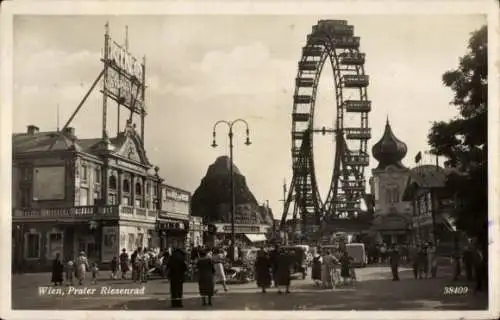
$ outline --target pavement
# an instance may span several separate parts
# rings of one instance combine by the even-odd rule
[[[262,294],[254,282],[246,284],[235,284],[230,286],[228,291],[215,295],[212,308],[202,307],[198,291],[197,283],[189,282],[184,285],[184,310],[362,310],[486,310],[488,306],[487,292],[474,292],[474,284],[461,281],[452,282],[451,269],[446,267],[441,268],[436,279],[415,280],[409,268],[400,268],[400,281],[391,281],[392,277],[388,266],[376,265],[356,270],[358,279],[355,284],[330,290],[325,290],[314,287],[309,277],[304,280],[293,279],[290,294],[277,294],[277,290],[273,288]],[[71,291],[87,289],[86,293],[70,294],[68,287],[63,287],[62,295],[39,295],[39,288],[50,286],[50,274],[46,273],[34,274],[12,275],[12,309],[19,310],[170,310],[168,298],[169,284],[165,279],[151,280],[144,284],[134,283],[129,280],[111,280],[108,273],[104,272],[96,284],[86,284],[74,287]],[[100,292],[102,287],[117,289],[139,289],[144,287],[144,291],[136,294],[121,294],[105,295]],[[468,292],[464,294],[444,294],[444,288],[448,285],[467,287]]]

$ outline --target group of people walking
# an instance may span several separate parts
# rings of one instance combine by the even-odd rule
[[[66,282],[67,285],[73,285],[75,279],[77,280],[79,285],[82,285],[86,277],[87,272],[90,271],[92,276],[91,283],[96,283],[99,270],[95,262],[89,262],[86,256],[85,252],[81,251],[76,259],[68,258],[65,263],[62,260],[60,253],[56,253],[55,259],[53,260],[51,277],[51,281],[55,286],[62,285]]]
[[[224,265],[226,257],[224,251],[217,249],[210,250],[201,248],[196,251],[196,255],[191,255],[190,259],[195,265],[197,270],[196,275],[201,302],[203,306],[212,306],[212,298],[217,292],[215,287],[217,282],[221,284],[225,292],[229,291],[226,282],[226,277],[224,269]],[[188,274],[188,265],[185,252],[180,249],[173,249],[172,254],[168,257],[166,265],[166,276],[169,280],[170,286],[171,306],[174,308],[183,308],[183,286]]]
[[[255,277],[258,287],[261,288],[262,293],[266,293],[273,284],[279,294],[285,293],[286,294],[290,293],[291,277],[291,268],[293,261],[293,254],[276,245],[273,249],[269,251],[262,247],[257,253],[254,270],[255,270]]]
[[[322,251],[318,250],[315,252],[312,260],[311,277],[315,285],[324,289],[333,289],[340,284],[348,284],[350,280],[352,282],[356,280],[355,270],[352,265],[353,258],[348,255],[347,251],[332,251],[327,249]],[[340,275],[336,268],[340,267]]]

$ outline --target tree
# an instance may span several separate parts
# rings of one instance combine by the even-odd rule
[[[487,27],[484,26],[472,33],[468,45],[468,52],[460,59],[458,68],[444,73],[442,78],[444,85],[454,90],[454,98],[450,104],[458,108],[458,116],[446,122],[442,121],[433,123],[428,139],[433,154],[443,156],[447,159],[446,164],[458,169],[456,174],[448,175],[447,185],[457,197],[460,204],[455,211],[455,217],[457,221],[457,227],[474,237],[484,244],[488,241],[488,175],[487,120],[488,88],[487,77],[488,73],[487,44]]]

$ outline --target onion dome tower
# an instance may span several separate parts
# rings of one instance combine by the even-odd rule
[[[392,165],[398,168],[405,168],[401,161],[405,157],[407,153],[407,145],[396,137],[393,132],[389,122],[388,117],[387,120],[384,133],[381,139],[373,146],[372,150],[372,154],[375,159],[379,162],[377,169],[384,169],[388,166]]]

